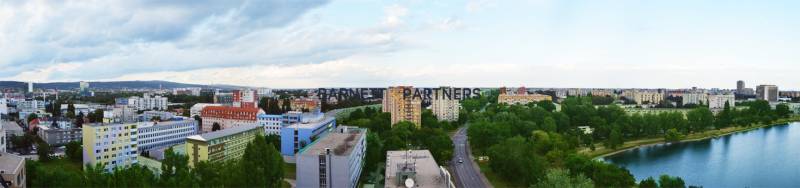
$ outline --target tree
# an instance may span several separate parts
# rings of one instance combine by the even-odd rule
[[[84,116],[83,112],[79,112],[77,116],[76,115],[75,125],[78,127],[82,127],[82,126],[84,123]]]
[[[729,127],[732,123],[733,125],[733,116],[730,104],[727,100],[726,102],[723,109],[717,116],[717,120],[715,122],[717,130],[718,129]]]
[[[550,169],[542,180],[538,183],[531,187],[538,188],[594,188],[594,183],[589,179],[582,174],[579,174],[575,177],[570,177],[570,174],[568,170],[558,169]]]
[[[783,118],[788,118],[793,113],[790,109],[788,105],[784,103],[776,105],[776,110],[775,110],[778,117]]]
[[[367,144],[367,148],[365,158],[364,172],[371,172],[378,168],[379,163],[386,161],[386,151],[384,148],[384,144],[380,137],[377,133],[373,132],[368,132],[366,140]]]
[[[219,123],[215,122],[214,122],[212,126],[212,132],[216,131],[221,130],[221,125]]]
[[[250,178],[245,178],[243,187],[280,187],[283,176],[283,161],[281,156],[278,151],[274,148],[272,144],[269,144],[264,136],[258,135],[253,141],[247,145],[244,155],[240,161],[241,169],[241,174],[247,174]]]
[[[660,188],[685,188],[685,182],[679,177],[673,177],[666,175],[662,175],[661,177],[660,175],[659,182]]]
[[[621,132],[619,127],[615,126],[612,130],[610,134],[609,138],[606,145],[610,148],[615,149],[620,146],[624,143]]]
[[[553,112],[556,108],[555,104],[552,101],[548,100],[544,100],[536,103],[536,106],[540,107],[548,111],[549,112]]]
[[[26,120],[27,120],[26,123],[29,123],[35,119],[39,118],[37,114],[36,113],[33,113],[29,114]]]
[[[707,108],[699,107],[692,110],[686,115],[689,125],[689,132],[702,132],[706,130],[709,126],[713,125],[713,113]]]
[[[37,145],[37,154],[39,158],[39,161],[46,162],[50,161],[51,159],[52,150],[50,147],[50,145],[43,141],[39,141]]]
[[[517,185],[530,185],[538,183],[538,177],[542,177],[545,173],[545,162],[542,157],[534,154],[531,145],[522,137],[516,136],[505,140],[500,143],[489,148],[488,155],[491,160],[490,161],[489,165],[493,172],[495,172],[502,177]]]
[[[683,136],[681,133],[676,130],[677,129],[671,128],[673,129],[670,129],[666,132],[664,138],[665,136],[665,141],[670,142],[676,142],[681,140]]]
[[[161,169],[162,173],[160,177],[160,182],[162,186],[167,187],[186,187],[192,185],[192,181],[190,171],[188,164],[188,156],[177,154],[170,148],[165,151]]]
[[[639,186],[639,188],[658,188],[658,185],[656,181],[652,177],[648,177],[647,179],[640,181]]]
[[[78,162],[82,161],[82,144],[79,142],[73,141],[66,144],[65,154],[67,158],[73,161]]]
[[[67,117],[71,119],[75,118],[76,114],[75,113],[75,108],[73,103],[71,101],[68,105],[67,110]]]

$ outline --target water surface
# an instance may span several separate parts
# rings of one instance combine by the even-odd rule
[[[701,185],[705,187],[800,187],[800,123],[793,123],[789,125],[779,125],[705,140],[683,143],[654,145],[630,150],[606,157],[602,160],[628,168],[638,181],[652,176],[657,179],[662,173],[683,178],[687,185]]]

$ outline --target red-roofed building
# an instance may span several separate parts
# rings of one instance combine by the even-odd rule
[[[215,123],[220,125],[221,129],[244,125],[257,125],[257,115],[264,112],[258,108],[248,108],[225,106],[207,106],[201,111],[202,123],[202,133],[212,132],[213,126]]]

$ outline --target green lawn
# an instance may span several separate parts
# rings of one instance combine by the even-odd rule
[[[295,179],[296,181],[296,165],[294,164],[288,163],[284,163],[284,168],[283,166],[284,174],[284,178],[291,179]]]
[[[480,170],[489,181],[491,183],[493,187],[498,188],[502,188],[517,187],[519,186],[514,186],[502,178],[492,172],[487,162],[478,162],[480,169]]]
[[[64,159],[60,158],[45,163],[41,163],[43,169],[65,170],[80,173],[83,171],[81,164],[78,162],[69,161],[68,159]]]

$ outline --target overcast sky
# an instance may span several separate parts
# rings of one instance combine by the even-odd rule
[[[800,89],[800,1],[606,0],[385,0],[274,0],[174,1],[146,0],[128,1],[0,0],[0,80],[48,82],[56,81],[162,80],[201,84],[228,84],[279,88],[350,87],[381,87],[393,85],[440,86],[619,87],[674,88],[703,87],[734,88],[736,80],[745,80],[750,88],[758,84],[777,84],[783,89]]]

